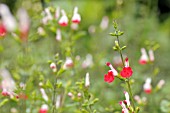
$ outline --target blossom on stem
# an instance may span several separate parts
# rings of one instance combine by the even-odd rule
[[[48,105],[47,104],[43,104],[40,109],[39,112],[40,113],[47,113],[48,111]]]
[[[142,54],[140,58],[139,63],[143,65],[147,63],[148,61],[148,56],[146,52],[145,48],[141,48],[141,54]]]
[[[90,80],[89,73],[86,73],[85,82],[85,87],[89,87],[90,85]]]
[[[73,95],[70,91],[68,94],[69,97],[72,97]]]
[[[62,30],[58,29],[56,31],[56,39],[57,41],[61,41],[61,37],[62,39],[61,35],[61,31]]]
[[[65,11],[63,10],[61,10],[62,16],[59,20],[58,22],[60,26],[67,26],[68,25],[68,21],[69,21],[67,16],[66,15]]]
[[[150,49],[149,52],[149,56],[150,62],[153,62],[155,58],[154,57],[154,53],[152,49]]]
[[[110,69],[107,74],[104,75],[104,81],[109,83],[113,82],[114,78],[114,75],[112,71]]]
[[[71,58],[72,57],[67,57],[65,62],[63,68],[66,69],[70,68],[74,66],[73,61]]]
[[[106,65],[109,66],[111,70],[108,71],[108,73],[104,75],[104,81],[109,83],[113,82],[114,78],[114,76],[117,76],[118,74],[118,73],[113,67],[111,64],[112,63],[107,62]]]
[[[57,70],[56,64],[53,62],[50,64],[50,67],[53,71],[54,72],[58,71]]]
[[[147,78],[144,85],[143,86],[144,91],[146,94],[150,94],[152,92],[151,79],[152,78]]]
[[[76,7],[75,6],[74,11],[72,19],[72,22],[78,24],[79,24],[81,20],[81,16],[80,15],[78,12],[78,7]]]
[[[127,110],[126,106],[123,101],[120,101],[119,103],[122,107],[122,113],[129,113],[128,108]]]
[[[12,97],[16,95],[14,92],[14,91],[16,88],[15,83],[11,76],[11,75],[8,70],[4,69],[1,69],[0,72],[0,74],[2,78],[2,82],[1,83],[2,88],[3,92],[2,90],[2,95],[7,96],[8,96]]]
[[[102,19],[101,24],[100,22],[100,27],[103,31],[104,30],[108,27],[109,21],[109,20],[108,16],[104,16]]]
[[[161,89],[165,83],[165,80],[160,80],[157,85],[158,89]]]
[[[124,91],[125,96],[126,100],[125,100],[127,104],[127,106],[130,106],[130,101],[128,92]]]
[[[5,27],[2,22],[1,24],[0,22],[0,37],[4,37],[5,36],[7,32]]]
[[[91,54],[87,54],[86,57],[86,59],[84,60],[82,64],[82,68],[86,68],[94,66],[93,65],[93,56]]]
[[[22,41],[27,41],[28,37],[29,30],[30,26],[30,20],[28,15],[25,9],[22,8],[18,10],[17,14],[19,19],[19,23],[20,37]]]
[[[0,4],[0,14],[2,18],[2,22],[5,27],[6,30],[10,32],[14,31],[16,29],[17,25],[15,18],[14,18],[9,9],[7,5],[3,4]]]
[[[60,15],[60,7],[57,7],[55,13],[55,18],[58,19]]]
[[[44,89],[42,88],[40,88],[40,91],[44,100],[47,101],[48,101],[48,97]]]
[[[117,76],[118,74],[118,73],[113,67],[110,62],[107,62],[106,65],[110,67],[111,71],[112,71],[114,76]]]
[[[133,72],[133,71],[129,65],[129,61],[127,57],[125,60],[125,66],[120,73],[120,75],[124,78],[128,78],[132,76]]]
[[[58,95],[56,101],[56,108],[59,108],[61,105],[61,95]]]

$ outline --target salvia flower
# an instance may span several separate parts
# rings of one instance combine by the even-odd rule
[[[68,94],[69,97],[73,97],[73,95],[70,91]]]
[[[110,66],[111,71],[110,69],[107,74],[104,75],[104,81],[110,83],[114,81],[114,76],[117,76],[118,74],[118,73],[113,67],[110,62],[107,62],[106,64],[109,68]]]
[[[57,70],[56,64],[53,62],[50,64],[50,67],[53,71],[54,72],[58,71]]]
[[[104,16],[102,19],[101,24],[100,22],[100,27],[103,31],[104,30],[108,27],[109,21],[109,20],[108,16]]]
[[[0,37],[4,37],[5,36],[7,32],[5,27],[1,22],[0,25]]]
[[[48,111],[48,105],[47,104],[43,104],[40,109],[39,112],[40,113],[47,113]]]
[[[67,57],[65,62],[63,68],[66,69],[70,68],[74,66],[73,61],[71,58],[72,57]]]
[[[118,74],[118,73],[113,67],[110,62],[107,62],[106,65],[110,67],[111,71],[112,71],[114,76],[117,76]]]
[[[147,63],[149,59],[148,60],[148,56],[146,52],[145,48],[141,48],[141,54],[142,54],[139,60],[139,63],[143,65]]]
[[[59,108],[61,105],[61,95],[58,95],[56,101],[56,108]]]
[[[11,76],[11,75],[8,70],[4,69],[1,69],[0,72],[0,74],[2,78],[1,84],[2,88],[3,92],[2,90],[2,95],[7,96],[11,96],[11,97],[15,96],[14,90],[16,89],[15,83]]]
[[[57,7],[55,13],[55,18],[58,19],[60,15],[60,7]]]
[[[120,73],[120,75],[124,78],[128,78],[132,76],[133,72],[133,71],[129,65],[129,61],[127,57],[125,60],[125,66]]]
[[[28,15],[25,9],[22,8],[18,10],[17,14],[19,19],[19,23],[20,37],[22,41],[27,41],[29,29],[30,27],[30,20]]]
[[[40,91],[44,100],[47,101],[48,101],[48,97],[44,89],[42,88],[40,88]]]
[[[5,27],[7,31],[11,32],[15,30],[17,26],[16,20],[15,19],[11,13],[7,5],[3,4],[0,4],[0,14],[2,18],[2,22]]]
[[[153,62],[155,58],[154,57],[154,53],[152,49],[150,49],[149,52],[149,56],[150,62]]]
[[[144,85],[143,86],[144,91],[146,94],[150,94],[152,92],[151,79],[152,78],[147,78]]]
[[[93,65],[93,56],[91,54],[87,54],[86,57],[87,58],[83,61],[82,66],[84,68],[92,67]]]
[[[57,41],[61,41],[62,37],[61,36],[61,31],[62,30],[58,29],[56,31],[56,39]]]
[[[75,23],[79,24],[81,20],[81,17],[79,13],[78,12],[78,7],[76,7],[75,6],[74,11],[72,19],[72,22]]]
[[[68,25],[68,21],[69,21],[67,16],[64,10],[61,10],[62,16],[59,20],[58,22],[60,26],[67,26]]]
[[[82,95],[80,92],[76,95],[79,97],[83,96]]]
[[[165,80],[160,80],[157,85],[158,89],[161,89],[165,83]]]
[[[119,103],[122,107],[122,113],[129,113],[128,108],[127,110],[126,106],[123,101],[120,101]]]
[[[85,82],[85,87],[89,87],[90,85],[90,80],[89,73],[86,73]]]
[[[126,100],[125,100],[127,104],[127,106],[130,106],[130,104],[129,96],[128,92],[124,91],[125,96]]]
[[[104,75],[104,81],[110,83],[114,81],[114,76],[113,71],[109,70],[107,74]]]

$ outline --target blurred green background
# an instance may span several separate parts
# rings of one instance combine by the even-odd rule
[[[104,74],[107,73],[108,68],[105,66],[105,62],[109,61],[113,63],[113,58],[118,55],[112,48],[114,44],[115,38],[110,36],[109,33],[114,31],[112,24],[113,20],[116,20],[119,25],[120,30],[124,31],[124,35],[120,37],[121,45],[126,45],[127,49],[123,53],[128,56],[130,60],[130,65],[134,70],[133,79],[136,81],[132,87],[134,93],[151,99],[154,104],[150,104],[142,109],[142,113],[162,113],[160,104],[163,99],[170,101],[169,81],[170,79],[170,43],[170,0],[0,0],[0,3],[4,3],[8,5],[14,16],[19,7],[23,7],[27,10],[31,20],[31,25],[29,37],[29,56],[26,63],[28,69],[26,69],[26,75],[32,73],[30,70],[38,70],[48,77],[47,73],[49,72],[47,61],[53,57],[55,53],[59,51],[58,44],[59,44],[55,39],[55,33],[46,31],[48,35],[42,37],[37,34],[37,29],[41,24],[41,12],[47,7],[51,7],[64,9],[70,18],[75,6],[78,6],[82,20],[79,26],[79,31],[84,31],[86,35],[84,35],[75,42],[73,56],[79,55],[83,60],[87,54],[91,54],[93,57],[94,64],[92,68],[83,69],[78,72],[80,72],[72,81],[77,81],[82,78],[84,78],[86,72],[90,73],[91,82],[90,91],[95,97],[99,98],[99,102],[94,106],[100,113],[116,113],[121,108],[118,103],[118,102],[124,98],[123,92],[125,89],[121,87],[123,83],[117,79],[112,83],[110,84],[105,83],[103,79]],[[22,50],[20,46],[10,35],[5,38],[0,40],[0,57],[1,67],[5,67],[11,70],[11,71],[16,70],[20,67],[18,62],[23,62],[21,61],[16,62],[18,57],[22,56],[21,52]],[[141,54],[139,50],[143,47],[148,48],[154,45],[157,49],[155,52],[155,57],[154,68],[159,69],[158,76],[152,76],[151,66],[140,66],[138,62]],[[148,95],[142,92],[143,84],[146,78],[151,76],[153,77],[153,85],[156,85],[160,79],[164,79],[166,83],[162,90],[158,94]],[[100,25],[101,21],[104,16],[108,16],[109,20],[109,25],[107,29],[101,30]],[[92,25],[96,32],[90,34],[89,30]],[[35,84],[37,84],[35,79]]]

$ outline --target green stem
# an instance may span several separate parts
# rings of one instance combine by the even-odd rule
[[[129,93],[132,103],[133,110],[135,110],[135,106],[133,96],[131,89],[130,82],[129,84],[129,79],[125,80],[125,81],[127,84]],[[119,37],[117,35],[117,39],[119,47],[119,51],[121,58],[123,66],[125,66],[123,58],[122,51],[120,48],[120,44]]]
[[[131,99],[133,110],[135,110],[135,106],[133,96],[131,89],[130,83],[128,78],[126,82],[128,87],[130,97]]]
[[[53,91],[53,96],[52,107],[53,105],[52,109],[52,113],[55,113],[55,109],[56,99],[56,90],[57,78],[56,79],[53,86],[54,90]]]
[[[119,37],[117,35],[117,39],[119,47],[119,51],[121,58],[123,66],[125,66],[123,58],[122,50],[120,48],[120,44]]]

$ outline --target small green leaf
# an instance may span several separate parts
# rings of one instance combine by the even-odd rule
[[[59,68],[61,69],[57,72],[57,76],[58,76],[65,72],[66,71],[62,68]]]
[[[47,79],[46,86],[47,87],[52,89],[53,87],[52,83],[48,80]]]
[[[9,99],[5,99],[1,102],[0,103],[0,107],[1,107],[9,101]]]
[[[112,36],[117,36],[117,34],[115,33],[108,33]]]
[[[124,34],[124,32],[118,31],[118,36],[120,36]]]
[[[120,49],[123,50],[127,47],[125,46],[124,46]]]
[[[114,45],[113,50],[117,51],[119,49],[115,46]]]

